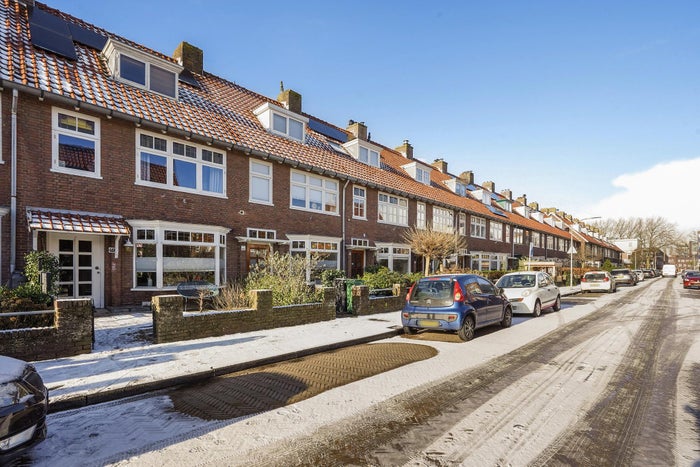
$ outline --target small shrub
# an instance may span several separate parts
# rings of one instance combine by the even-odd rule
[[[392,271],[385,267],[381,267],[375,272],[366,272],[361,278],[365,285],[369,286],[370,289],[378,289],[391,288],[393,284],[405,282],[402,274],[398,272]]]
[[[247,291],[258,289],[271,289],[273,297],[273,306],[289,305],[307,303],[319,301],[320,297],[316,294],[313,288],[309,286],[306,280],[307,267],[314,271],[318,263],[318,257],[312,257],[308,262],[305,256],[286,254],[275,252],[266,258],[264,262],[257,265],[246,278],[245,287]]]
[[[51,283],[48,286],[49,294],[54,295],[58,294],[58,281],[60,269],[58,257],[47,251],[33,251],[25,254],[25,265],[24,274],[28,282],[33,284],[40,285],[41,276],[41,272],[45,272],[49,273]]]
[[[330,287],[334,286],[334,280],[338,278],[345,278],[346,276],[345,271],[334,269],[325,269],[321,274],[321,282],[324,287]]]
[[[237,282],[230,282],[225,286],[220,288],[218,295],[213,298],[213,302],[214,308],[224,310],[230,310],[250,307],[250,299],[243,283]]]

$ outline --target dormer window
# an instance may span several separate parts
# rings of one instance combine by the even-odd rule
[[[451,191],[460,196],[466,196],[467,190],[467,186],[465,183],[461,182],[455,178],[453,178],[448,180],[444,181],[445,184]]]
[[[381,167],[380,163],[381,159],[380,155],[381,149],[378,147],[366,141],[356,138],[342,145],[352,157],[365,164],[375,167]]]
[[[424,165],[417,162],[413,162],[402,166],[403,169],[417,181],[426,185],[430,185],[431,181],[430,180],[431,169]]]
[[[177,98],[178,75],[182,71],[182,67],[167,60],[147,54],[141,50],[116,42],[110,39],[104,47],[103,52],[113,77],[118,80],[136,87],[145,89],[173,98]]]
[[[270,103],[265,103],[253,111],[265,129],[275,134],[289,138],[297,141],[304,142],[305,127],[309,119],[288,110]]]

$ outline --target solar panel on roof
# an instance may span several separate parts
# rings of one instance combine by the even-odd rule
[[[179,74],[179,80],[185,83],[189,84],[198,88],[200,88],[200,84],[192,74],[191,72],[185,69],[180,73]]]
[[[98,50],[102,50],[107,42],[107,37],[90,30],[84,27],[71,23],[67,23],[72,39],[76,42]]]
[[[31,40],[33,45],[40,48],[60,55],[73,60],[77,60],[77,56],[69,28],[67,24],[64,20],[37,8],[33,8],[30,15],[30,24]]]
[[[500,216],[507,217],[507,215],[503,212],[496,208],[490,205],[485,206],[493,213]]]
[[[468,184],[467,187],[467,189],[471,191],[474,191],[478,188],[473,184]]]
[[[308,125],[310,129],[330,138],[334,139],[343,143],[347,141],[347,134],[344,132],[331,126],[316,120],[310,119]]]

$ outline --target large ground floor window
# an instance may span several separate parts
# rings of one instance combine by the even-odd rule
[[[410,246],[405,244],[383,243],[377,242],[377,261],[380,266],[384,266],[393,271],[401,273],[410,273],[410,257],[411,253]]]
[[[304,255],[309,261],[309,266],[312,257],[316,258],[315,268],[312,272],[311,266],[307,267],[306,276],[307,281],[316,279],[320,272],[327,269],[339,269],[339,247],[341,239],[333,237],[322,237],[307,235],[288,235],[290,242],[290,251],[292,255]]]
[[[224,284],[226,280],[225,250],[226,246],[226,235],[230,229],[215,226],[195,225],[157,221],[129,221],[134,233],[134,288],[174,288],[178,283],[201,280],[218,285]]]
[[[499,253],[471,252],[471,269],[480,271],[505,270],[508,268],[508,254]]]

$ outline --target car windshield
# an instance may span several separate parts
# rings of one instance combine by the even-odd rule
[[[532,274],[515,274],[513,275],[507,275],[500,278],[496,285],[501,288],[530,288],[535,287],[535,276]]]
[[[426,278],[418,281],[413,289],[409,300],[411,304],[429,307],[434,307],[449,306],[453,303],[454,291],[453,281],[449,278],[432,279]]]
[[[627,270],[612,270],[611,274],[614,275],[620,275],[629,274],[629,271]]]

